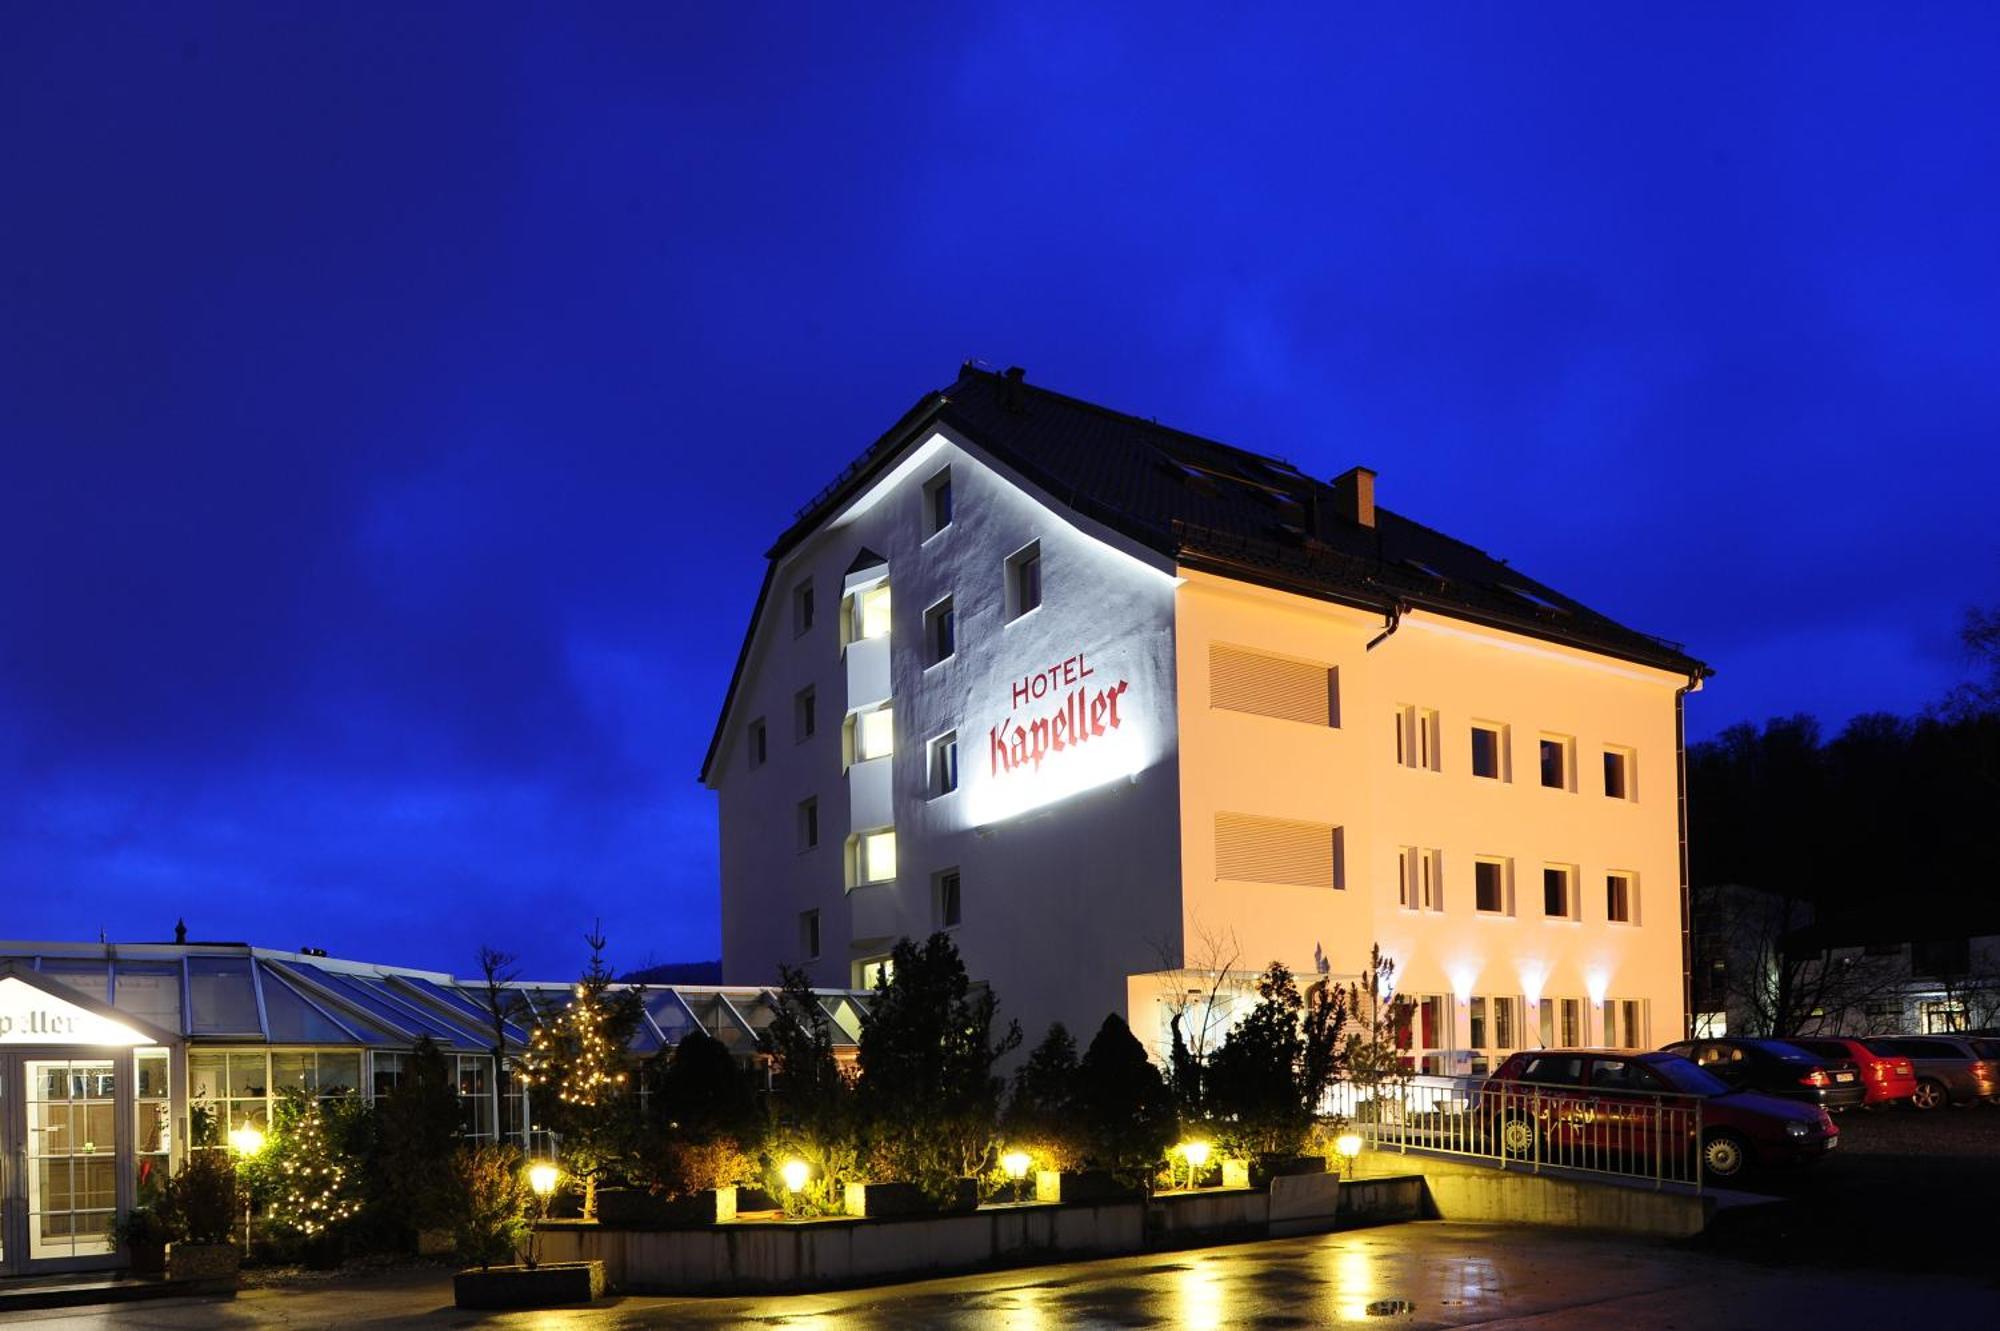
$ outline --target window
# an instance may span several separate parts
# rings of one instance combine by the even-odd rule
[[[1967,1018],[1966,1004],[1960,999],[1934,999],[1918,1001],[1917,1006],[1919,1032],[1928,1035],[1957,1033],[1969,1029]]]
[[[1493,1010],[1493,1049],[1510,1050],[1517,1048],[1516,1035],[1518,1027],[1517,999],[1512,996],[1496,996],[1491,999]]]
[[[1708,1011],[1695,1014],[1693,1035],[1697,1038],[1724,1038],[1727,1034],[1727,1014],[1723,1011]]]
[[[1543,998],[1539,1005],[1540,1042],[1545,1046],[1560,1044],[1564,1046],[1578,1046],[1584,1043],[1582,1028],[1582,1000],[1573,998],[1553,999]]]
[[[1488,1000],[1484,997],[1476,996],[1469,999],[1469,1029],[1468,1044],[1471,1049],[1488,1049]]]
[[[1471,729],[1471,765],[1474,776],[1503,781],[1507,780],[1507,727],[1494,723],[1475,722]]]
[[[1441,756],[1439,750],[1439,717],[1435,710],[1403,704],[1396,713],[1396,745],[1397,759],[1400,764],[1414,769],[1441,771]]]
[[[821,928],[820,911],[816,909],[801,912],[799,917],[800,951],[806,960],[817,960],[821,953]]]
[[[1609,922],[1636,923],[1636,896],[1633,877],[1627,873],[1618,872],[1606,874],[1606,917]]]
[[[135,1056],[134,1112],[136,1133],[133,1149],[136,1155],[138,1199],[141,1204],[156,1204],[171,1168],[171,1109],[168,1079],[168,1053],[164,1050],[141,1050]]]
[[[458,1055],[456,1061],[462,1135],[474,1140],[491,1140],[495,1134],[494,1116],[495,1108],[490,1086],[492,1058],[483,1056]]]
[[[955,791],[958,787],[958,748],[956,732],[952,731],[929,742],[927,766],[929,795],[933,798]]]
[[[1609,798],[1628,800],[1636,798],[1634,782],[1634,760],[1631,751],[1618,748],[1606,748],[1603,753],[1604,794]]]
[[[1034,542],[1008,558],[1005,569],[1007,619],[1012,620],[1039,608],[1042,602],[1042,573],[1040,559],[1039,542]]]
[[[1545,735],[1540,738],[1539,745],[1541,786],[1562,790],[1572,790],[1571,779],[1573,741],[1566,737]]]
[[[1475,861],[1475,907],[1478,912],[1492,914],[1512,914],[1510,883],[1510,862],[1503,859],[1480,859]]]
[[[1505,1051],[1515,1049],[1514,1036],[1517,1025],[1515,1009],[1516,999],[1510,996],[1474,996],[1469,1001],[1470,1048],[1485,1051]]]
[[[852,881],[857,885],[890,881],[896,876],[896,834],[892,827],[858,834],[851,839]]]
[[[768,753],[767,728],[763,718],[759,718],[749,723],[747,730],[747,746],[749,766],[753,768],[761,767],[767,761]]]
[[[938,929],[950,929],[958,926],[962,920],[961,875],[958,869],[947,869],[934,876],[934,886],[935,922]]]
[[[953,498],[950,472],[947,468],[936,475],[924,486],[925,536],[933,535],[943,530],[951,524],[953,517]]]
[[[1329,727],[1339,726],[1338,669],[1321,663],[1291,659],[1223,644],[1210,644],[1210,687],[1211,707]]]
[[[1236,813],[1215,814],[1216,879],[1337,889],[1344,889],[1343,830],[1330,825]]]
[[[893,961],[891,957],[883,956],[862,960],[855,964],[856,987],[863,989],[873,990],[886,983],[893,974]]]
[[[926,666],[936,665],[950,658],[955,652],[955,616],[952,599],[947,597],[926,611],[924,621]]]
[[[1402,846],[1399,851],[1399,904],[1408,909],[1434,911],[1443,910],[1442,850]]]
[[[1571,866],[1546,865],[1543,870],[1544,916],[1555,918],[1578,918],[1574,889],[1574,870]]]
[[[811,685],[795,694],[795,740],[800,743],[813,736],[816,731],[816,691]]]
[[[792,594],[792,604],[793,624],[795,636],[801,636],[813,628],[815,605],[813,584],[809,578],[794,586]]]
[[[797,806],[798,840],[798,849],[802,851],[817,847],[819,843],[819,814],[816,796],[803,801]]]
[[[1646,1014],[1642,1000],[1610,998],[1604,1002],[1604,1042],[1606,1046],[1622,1048],[1650,1048],[1646,1027]]]
[[[889,756],[894,749],[894,733],[893,712],[890,705],[885,704],[856,714],[850,721],[852,754],[852,762],[863,762]]]
[[[857,591],[851,599],[851,617],[850,632],[852,640],[868,640],[888,636],[891,626],[891,599],[889,583],[882,581]]]

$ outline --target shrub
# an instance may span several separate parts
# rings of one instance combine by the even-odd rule
[[[740,1148],[734,1140],[723,1136],[704,1141],[664,1136],[657,1137],[641,1162],[650,1192],[674,1200],[708,1190],[750,1183],[761,1177],[757,1163]]]
[[[651,1090],[651,1127],[677,1134],[689,1142],[726,1138],[739,1143],[754,1138],[757,1117],[755,1091],[749,1079],[725,1044],[699,1030],[688,1033],[672,1051],[658,1056],[648,1068]]]
[[[184,1166],[166,1182],[155,1216],[170,1241],[197,1244],[231,1243],[244,1206],[234,1163],[226,1152],[206,1149],[192,1152]]]
[[[775,1084],[766,1102],[766,1128],[759,1163],[765,1187],[793,1215],[838,1213],[844,1207],[844,1184],[857,1176],[860,1151],[859,1117],[854,1088],[841,1070],[833,1051],[831,1021],[802,972],[781,967],[782,988],[778,991],[774,1020],[759,1039],[772,1064]],[[804,1161],[811,1170],[806,1188],[795,1194],[785,1188],[780,1174],[783,1163],[793,1157]]]
[[[448,1228],[454,1207],[453,1153],[461,1120],[455,1079],[444,1055],[427,1035],[418,1040],[397,1084],[376,1102],[374,1141],[365,1166],[368,1208],[381,1228],[397,1230],[405,1243],[419,1230]]]
[[[1274,961],[1258,982],[1259,1001],[1229,1033],[1205,1069],[1206,1105],[1230,1153],[1245,1156],[1297,1154],[1302,1150],[1320,1102],[1336,1068],[1337,1042],[1346,1014],[1346,993],[1320,981],[1303,996],[1287,967]]]
[[[1016,1071],[1003,1124],[1007,1146],[1029,1152],[1040,1165],[1061,1170],[1075,1169],[1083,1159],[1084,1145],[1077,1118],[1078,1055],[1075,1041],[1061,1022],[1052,1024],[1045,1036]]]
[[[1178,1126],[1169,1087],[1121,1017],[1108,1014],[1078,1066],[1076,1102],[1088,1162],[1113,1173],[1128,1183],[1147,1185],[1175,1137]]]
[[[512,1147],[483,1144],[462,1146],[451,1156],[454,1204],[450,1220],[456,1248],[461,1258],[484,1269],[495,1263],[509,1261],[520,1246],[527,1229],[531,1193],[525,1179],[521,1154]]]

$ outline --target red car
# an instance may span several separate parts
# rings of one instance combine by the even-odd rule
[[[1875,1053],[1863,1040],[1840,1037],[1789,1038],[1787,1042],[1822,1058],[1853,1062],[1861,1072],[1866,1090],[1864,1107],[1873,1108],[1908,1101],[1917,1089],[1917,1078],[1913,1063],[1907,1057]]]
[[[1825,1108],[1736,1089],[1685,1058],[1671,1053],[1602,1049],[1548,1049],[1515,1053],[1481,1085],[1478,1110],[1491,1140],[1502,1154],[1557,1167],[1629,1171],[1634,1162],[1648,1162],[1665,1179],[1689,1182],[1695,1160],[1706,1177],[1719,1181],[1735,1178],[1749,1168],[1809,1164],[1824,1158],[1837,1145],[1839,1132]]]

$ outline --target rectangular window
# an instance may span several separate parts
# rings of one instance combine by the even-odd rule
[[[1216,876],[1219,880],[1283,884],[1334,889],[1344,889],[1342,829],[1330,825],[1236,813],[1215,814]]]
[[[928,748],[928,783],[930,796],[934,798],[955,791],[958,787],[958,746],[956,732],[952,731],[930,741]]]
[[[955,615],[952,598],[947,597],[925,612],[926,665],[936,665],[950,658],[955,652]]]
[[[1603,755],[1604,794],[1608,797],[1623,800],[1630,800],[1636,797],[1634,781],[1634,761],[1631,751],[1617,748],[1605,748]]]
[[[896,876],[896,834],[892,827],[858,834],[851,839],[853,866],[852,880],[856,885],[890,881]]]
[[[862,762],[889,756],[894,749],[894,728],[892,707],[886,704],[857,714],[851,720],[853,761]]]
[[[813,583],[808,579],[795,585],[792,594],[792,611],[795,636],[801,636],[813,628],[815,604]]]
[[[1442,850],[1403,846],[1399,851],[1399,904],[1413,910],[1439,911],[1443,909]]]
[[[1574,1047],[1583,1045],[1587,1038],[1583,1032],[1582,1021],[1583,1006],[1582,1000],[1573,998],[1560,999],[1561,1037],[1565,1046]]]
[[[1320,726],[1338,727],[1338,668],[1220,644],[1210,644],[1210,687],[1212,708],[1237,711]]]
[[[950,929],[958,926],[962,919],[961,877],[958,869],[948,869],[935,875],[935,913],[936,927],[940,929]]]
[[[1607,920],[1611,922],[1637,923],[1636,896],[1633,876],[1627,873],[1611,873],[1606,875]]]
[[[1499,1050],[1511,1050],[1517,1047],[1516,1032],[1518,1028],[1517,999],[1511,996],[1497,996],[1491,999],[1493,1011],[1493,1048]]]
[[[1471,729],[1471,766],[1474,776],[1503,781],[1507,780],[1507,727],[1494,723],[1475,722]]]
[[[819,909],[803,911],[799,916],[800,938],[800,951],[807,960],[817,960],[821,953],[821,926]]]
[[[1478,912],[1492,914],[1511,914],[1508,861],[1501,859],[1480,859],[1475,861],[1475,907]]]
[[[1544,998],[1539,1001],[1538,1010],[1538,1032],[1540,1046],[1545,1048],[1556,1045],[1556,1005],[1553,999]]]
[[[766,762],[768,755],[768,741],[766,724],[763,718],[758,718],[749,723],[746,736],[749,767],[760,767]]]
[[[795,741],[802,742],[816,733],[816,691],[811,685],[795,694]]]
[[[859,591],[850,599],[852,604],[850,635],[853,640],[867,640],[888,636],[891,626],[891,595],[888,581],[882,581]]]
[[[1572,761],[1573,739],[1561,736],[1543,735],[1539,740],[1540,774],[1541,785],[1547,788],[1572,791]]]
[[[933,535],[943,530],[951,524],[953,517],[953,499],[950,470],[946,468],[935,476],[924,486],[925,522],[925,536]]]
[[[802,851],[814,848],[819,844],[819,814],[816,796],[802,801],[797,807],[798,848]]]
[[[1399,707],[1396,716],[1396,749],[1398,762],[1410,769],[1441,771],[1441,756],[1439,748],[1439,715],[1435,710],[1409,705]]]
[[[855,964],[856,987],[867,990],[873,990],[885,984],[893,973],[893,961],[891,957],[884,956],[862,960]]]
[[[1485,997],[1475,996],[1469,999],[1469,1027],[1468,1046],[1472,1049],[1485,1049],[1491,1047],[1488,1042],[1488,1001]]]
[[[1568,866],[1546,865],[1543,870],[1544,916],[1555,918],[1575,918],[1577,914],[1574,890],[1574,869]]]
[[[1616,1048],[1647,1048],[1650,1044],[1646,1029],[1645,1013],[1642,1000],[1612,999],[1604,1002],[1604,1044]]]
[[[1006,604],[1007,618],[1011,620],[1026,614],[1041,606],[1043,590],[1039,545],[1038,540],[1010,556],[1006,562]]]

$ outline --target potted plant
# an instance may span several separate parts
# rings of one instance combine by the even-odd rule
[[[136,1275],[159,1277],[165,1274],[167,1246],[174,1236],[171,1226],[156,1207],[141,1204],[119,1216],[114,1229],[114,1241],[129,1254],[131,1271]]]
[[[234,1239],[234,1230],[241,1211],[241,1195],[234,1163],[223,1150],[197,1150],[166,1184],[156,1216],[169,1237],[164,1250],[164,1274],[168,1280],[223,1284],[234,1288],[243,1254]]]

